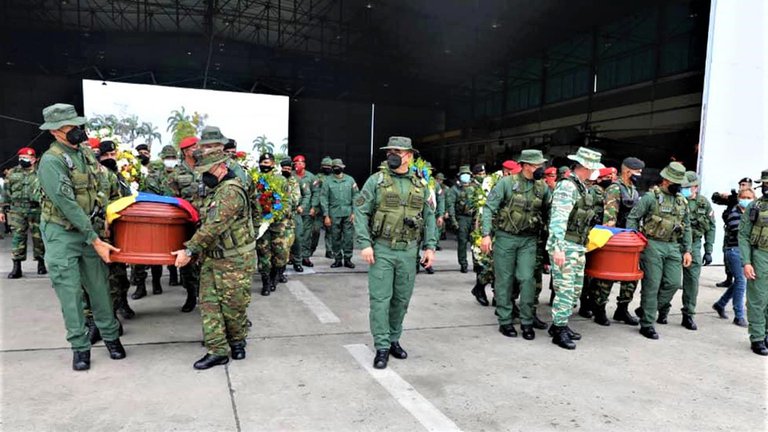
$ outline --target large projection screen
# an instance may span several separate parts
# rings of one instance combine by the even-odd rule
[[[84,111],[90,124],[111,124],[111,132],[102,127],[88,132],[92,134],[118,136],[123,149],[131,149],[140,144],[150,142],[151,153],[156,156],[164,145],[173,144],[184,136],[197,135],[204,126],[217,126],[227,138],[235,139],[239,150],[258,153],[269,151],[278,154],[288,154],[288,131],[289,97],[281,96],[181,88],[164,86],[83,80]]]

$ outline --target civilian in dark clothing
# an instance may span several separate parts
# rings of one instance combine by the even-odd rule
[[[753,182],[751,178],[745,177],[739,181],[739,192],[733,189],[731,190],[730,194],[715,192],[712,196],[711,200],[713,204],[726,206],[726,207],[722,214],[723,221],[727,223],[726,218],[738,204],[739,198],[738,196],[741,191],[752,189]],[[733,278],[732,277],[732,272],[727,259],[726,258],[725,263],[726,280],[716,284],[717,287],[726,288],[731,286]],[[723,249],[724,255],[726,248],[725,243],[724,241]],[[736,271],[742,271],[740,269]]]

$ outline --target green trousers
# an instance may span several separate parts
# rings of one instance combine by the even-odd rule
[[[696,306],[699,287],[699,281],[702,265],[701,243],[702,238],[693,238],[692,247],[692,264],[687,268],[683,268],[682,302],[683,304],[682,312],[690,315],[694,315],[696,311]],[[667,311],[671,308],[671,304],[662,305],[662,309]]]
[[[755,342],[765,339],[768,328],[768,251],[759,250],[754,248],[752,250],[752,264],[758,279],[752,280],[747,279],[747,313],[749,337],[751,342]],[[743,271],[743,269],[732,269],[732,271]]]
[[[39,227],[41,213],[39,208],[35,209],[12,207],[7,215],[7,220],[12,232],[12,260],[17,261],[25,261],[27,257],[28,232],[31,233],[33,245],[33,255],[35,260],[42,260],[45,254],[45,250]]]
[[[457,215],[456,220],[458,227],[457,239],[458,243],[457,253],[458,261],[461,266],[468,266],[467,255],[467,248],[470,241],[470,234],[473,229],[473,216],[467,216]]]
[[[331,249],[335,259],[351,259],[352,257],[354,234],[354,228],[353,223],[349,220],[349,216],[339,217],[332,216],[331,219],[332,223],[330,228],[332,241],[331,244]]]
[[[534,272],[536,261],[536,236],[522,236],[512,235],[503,231],[496,231],[493,241],[493,265],[495,281],[496,314],[500,325],[512,323],[512,292],[514,280],[520,285],[520,319],[522,324],[529,325],[533,323],[533,310],[535,295],[535,285]]]
[[[331,244],[330,230],[325,228],[323,224],[324,219],[324,215],[320,212],[315,215],[312,226],[311,243],[311,252],[308,256],[312,256],[315,252],[318,246],[321,232],[325,231],[325,242],[326,248],[329,248]]]
[[[641,292],[641,306],[644,314],[641,318],[641,327],[652,327],[660,306],[669,303],[677,290],[681,288],[682,272],[682,254],[678,243],[666,242],[648,239],[648,245],[641,255],[640,265],[644,273]]]
[[[62,226],[52,223],[43,223],[40,228],[47,252],[45,258],[52,284],[60,303],[69,342],[74,351],[85,351],[91,348],[85,323],[83,288],[88,292],[95,323],[104,339],[110,341],[118,339],[118,323],[113,313],[108,280],[108,269],[90,244],[86,244],[84,235],[76,231],[66,231]]]
[[[312,254],[312,241],[315,218],[308,215],[303,215],[300,217],[301,221],[301,228],[300,233],[297,228],[297,239],[296,243],[300,243],[299,247],[301,247],[294,252],[294,257],[298,259],[308,259]]]
[[[564,245],[565,262],[562,267],[552,264],[552,274],[553,286],[555,293],[555,297],[552,308],[553,324],[558,327],[567,325],[577,299],[580,297],[584,282],[585,254],[585,246],[565,240]]]
[[[402,326],[414,288],[418,251],[418,242],[414,242],[411,246],[403,250],[395,250],[388,246],[378,243],[373,244],[375,263],[369,267],[368,275],[370,311],[369,318],[371,331],[376,349],[389,349],[391,342],[399,342],[402,332]]]

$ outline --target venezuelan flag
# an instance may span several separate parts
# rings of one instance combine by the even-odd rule
[[[635,230],[605,226],[601,225],[597,225],[591,229],[589,234],[587,248],[587,253],[602,247],[615,235],[624,232],[634,232]]]
[[[107,222],[111,223],[115,220],[120,217],[120,212],[135,203],[142,202],[169,204],[180,208],[186,211],[189,215],[191,222],[195,223],[199,221],[199,214],[189,202],[180,198],[164,196],[143,192],[129,196],[121,198],[110,203],[107,207]]]

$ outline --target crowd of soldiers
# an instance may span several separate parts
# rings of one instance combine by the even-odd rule
[[[206,354],[193,365],[200,370],[244,358],[249,322],[246,313],[253,273],[261,274],[262,296],[268,296],[288,280],[284,272],[289,263],[298,274],[311,266],[323,227],[326,233],[327,257],[333,259],[331,266],[353,268],[353,244],[369,267],[370,325],[376,351],[373,367],[386,368],[389,356],[404,360],[408,355],[399,342],[418,267],[433,273],[434,254],[447,226],[457,231],[459,271],[468,273],[467,247],[471,245],[476,281],[471,292],[480,305],[489,306],[486,288],[490,283],[501,335],[517,337],[514,321],[519,318],[523,339],[534,340],[536,330],[548,329],[536,311],[544,273],[551,273],[551,324],[547,331],[555,345],[573,350],[581,335],[569,327],[569,318],[578,303],[580,314],[608,327],[606,307],[614,281],[584,278],[585,256],[590,230],[596,225],[640,231],[649,240],[639,262],[644,273],[636,317],[628,309],[638,282],[621,282],[614,320],[639,327],[642,336],[659,339],[654,324],[667,324],[672,298],[679,288],[683,291],[682,326],[696,331],[694,319],[701,266],[710,264],[716,226],[710,201],[698,194],[698,177],[674,161],[661,171],[662,181],[641,197],[636,187],[646,164],[634,157],[625,158],[619,170],[603,166],[599,152],[583,147],[569,157],[570,167],[548,167],[541,150],[525,149],[517,160],[504,161],[501,171],[487,175],[483,165],[461,166],[454,186],[447,187],[444,176],[412,169],[416,152],[409,138],[392,136],[384,148],[387,158],[360,190],[341,159],[322,158],[320,174],[308,172],[304,156],[277,161],[271,153],[260,154],[257,175],[253,175],[236,160],[236,143],[226,138],[218,128],[208,126],[197,136],[161,148],[158,161],[151,161],[149,145],[136,146],[143,174],[138,190],[188,200],[201,216],[194,234],[182,250],[174,251],[175,265],[169,267],[171,285],[182,285],[188,294],[182,312],[200,309]],[[39,274],[50,271],[52,284],[61,304],[75,371],[90,368],[90,346],[103,338],[111,358],[120,359],[127,355],[119,340],[123,325],[117,318],[131,319],[136,315],[128,303],[128,287],[136,284],[133,301],[146,296],[147,265],[128,266],[111,262],[112,247],[104,212],[107,203],[134,193],[117,168],[115,142],[88,142],[83,120],[71,105],[57,104],[43,109],[43,126],[56,140],[37,164],[34,149],[19,150],[19,165],[8,174],[3,193],[14,235],[10,278],[22,277],[21,263],[26,257],[27,229],[31,229]],[[746,278],[747,320],[743,318],[743,290],[736,284],[712,307],[724,318],[727,301],[733,301],[737,325],[748,326],[753,352],[768,356],[765,339],[768,292],[764,276],[768,270],[768,172],[762,173],[763,197],[738,200],[730,225],[740,260],[730,259],[730,272]],[[267,215],[258,191],[266,185],[273,185],[282,197],[282,212]],[[151,266],[153,294],[162,294],[162,266]]]

